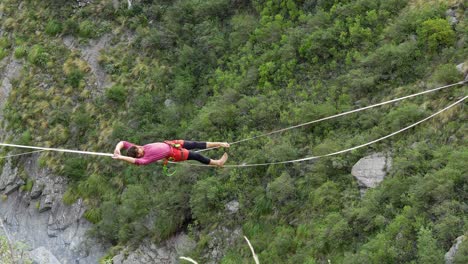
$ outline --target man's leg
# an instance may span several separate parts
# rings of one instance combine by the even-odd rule
[[[190,150],[193,149],[202,149],[220,147],[224,147],[228,148],[229,146],[230,145],[226,142],[205,142],[189,141],[185,140],[183,146],[185,148]]]
[[[207,147],[207,142],[203,142],[191,141],[184,140],[183,147],[189,150],[194,149],[206,149]]]
[[[228,148],[230,147],[229,143],[225,142],[206,142],[207,144],[207,148],[211,148],[220,147]]]
[[[190,151],[189,150],[188,159],[189,160],[196,160],[204,164],[208,165],[223,166],[226,161],[228,157],[227,153],[223,153],[225,154],[218,160],[214,160],[206,157],[196,152]]]

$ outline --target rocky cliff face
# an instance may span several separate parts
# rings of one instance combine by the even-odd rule
[[[70,206],[63,204],[62,198],[67,186],[67,182],[65,178],[53,174],[45,168],[40,168],[37,161],[38,154],[22,156],[19,164],[13,164],[10,159],[6,159],[4,166],[0,168],[0,217],[3,221],[4,228],[2,232],[10,238],[13,243],[21,242],[25,245],[31,259],[38,263],[56,263],[51,260],[61,264],[72,263],[76,264],[83,263],[97,263],[105,251],[105,247],[90,239],[86,236],[86,232],[92,225],[82,217],[86,208],[81,200]],[[3,110],[12,87],[12,81],[20,76],[22,65],[21,61],[17,61],[12,56],[0,61],[0,123],[3,122]],[[25,185],[25,176],[34,183],[30,190],[22,190],[21,186]],[[0,126],[0,141],[3,142],[7,137],[7,132]],[[18,165],[22,167],[20,172]]]
[[[92,225],[81,217],[86,209],[81,199],[69,206],[62,203],[62,198],[67,186],[66,180],[62,177],[51,174],[48,170],[39,168],[37,161],[37,154],[25,159],[24,171],[35,184],[30,191],[21,190],[20,186],[24,184],[16,168],[8,160],[0,177],[0,193],[4,194],[0,205],[0,213],[10,237],[15,241],[23,241],[31,250],[30,254],[33,259],[38,259],[47,251],[63,264],[68,263],[95,263],[105,253],[105,248],[86,236],[86,232]]]
[[[0,217],[2,224],[0,235],[9,238],[13,244],[20,242],[25,247],[20,254],[14,254],[17,259],[34,261],[41,264],[60,263],[65,264],[69,263],[80,264],[96,263],[105,253],[109,245],[102,245],[87,236],[86,232],[92,225],[82,217],[86,209],[82,199],[71,205],[66,205],[62,202],[62,198],[67,188],[67,179],[58,175],[54,175],[46,168],[40,168],[38,161],[39,153],[21,156],[19,164],[13,164],[10,159],[6,159],[4,166],[0,166]],[[131,251],[126,250],[115,257],[115,263],[146,263],[146,259],[158,263],[177,263],[176,257],[182,252],[193,248],[194,244],[185,234],[179,234],[158,246],[148,242],[141,245],[137,250]],[[81,55],[82,59],[87,62],[94,79],[89,84],[93,93],[99,95],[107,87],[111,85],[105,72],[99,64],[98,60],[101,50],[109,46],[110,36],[105,36],[86,44],[79,44],[73,37],[65,37],[63,41],[65,46]],[[3,122],[3,111],[12,88],[12,81],[21,77],[22,63],[11,56],[0,61],[0,124]],[[0,142],[5,142],[8,132],[0,125]],[[25,190],[26,178],[34,183],[30,190]],[[133,35],[126,34],[123,41],[129,41]]]

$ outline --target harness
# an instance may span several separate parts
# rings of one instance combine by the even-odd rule
[[[187,160],[189,154],[188,150],[183,148],[183,141],[181,140],[172,140],[170,141],[163,141],[171,147],[171,151],[168,157],[164,160],[163,164],[166,165],[170,161],[178,162],[181,161]]]

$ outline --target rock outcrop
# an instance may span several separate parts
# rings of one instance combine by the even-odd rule
[[[60,263],[54,255],[44,247],[40,247],[34,250],[29,253],[30,257],[35,263],[42,264],[60,264]]]
[[[3,59],[0,63],[0,123],[3,121],[3,108],[4,108],[12,88],[12,84],[11,82],[15,79],[19,78],[20,73],[22,68],[22,64],[20,61],[16,60],[12,57],[8,57]],[[0,139],[4,138],[5,132],[0,125]]]
[[[383,153],[375,153],[359,160],[353,167],[351,173],[358,181],[358,182],[362,196],[368,188],[373,188],[377,186],[384,179],[391,167],[392,163],[392,158]]]
[[[99,88],[98,91],[99,91],[111,85],[110,84],[107,74],[103,68],[99,64],[100,51],[107,48],[109,45],[110,39],[110,35],[106,35],[96,40],[90,40],[89,44],[85,45],[79,44],[78,40],[70,36],[66,36],[63,40],[65,45],[71,50],[79,50],[80,52],[81,58],[87,62],[95,79],[94,86]]]
[[[448,264],[452,264],[457,253],[460,245],[463,241],[467,240],[467,237],[463,235],[461,236],[459,236],[455,241],[455,243],[445,255],[445,263]]]
[[[39,259],[46,257],[50,259],[55,259],[63,264],[71,263],[75,264],[96,263],[105,252],[105,248],[86,236],[86,232],[92,225],[82,217],[86,209],[81,199],[69,206],[62,203],[62,197],[67,187],[67,181],[62,177],[51,174],[47,169],[41,169],[37,163],[38,155],[34,154],[24,162],[24,171],[35,184],[29,192],[19,188],[21,182],[18,173],[18,169],[13,167],[9,161],[3,167],[0,179],[0,194],[4,197],[0,202],[0,215],[13,241],[21,241],[33,249],[30,253]],[[5,193],[12,188],[16,191]]]
[[[240,227],[238,228],[232,229],[224,227],[220,227],[209,233],[209,237],[211,238],[208,243],[207,248],[207,253],[205,257],[209,262],[206,263],[211,264],[219,263],[225,254],[227,250],[233,246],[236,242],[236,241],[242,237],[242,231]]]
[[[180,233],[175,236],[167,240],[160,245],[156,245],[148,241],[143,242],[137,249],[130,252],[123,251],[112,259],[114,264],[123,264],[146,263],[160,264],[179,263],[178,258],[191,250],[195,247],[195,242],[184,233]]]
[[[238,201],[236,200],[234,200],[230,202],[225,205],[226,210],[231,214],[235,214],[236,213],[239,211],[239,207],[240,205]]]

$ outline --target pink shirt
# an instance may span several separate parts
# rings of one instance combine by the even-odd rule
[[[147,144],[143,146],[144,150],[144,156],[135,160],[135,164],[138,165],[146,165],[151,163],[165,158],[169,156],[171,149],[169,145],[165,143],[158,143],[160,142],[156,143]],[[123,148],[126,149],[136,145],[123,140]]]

